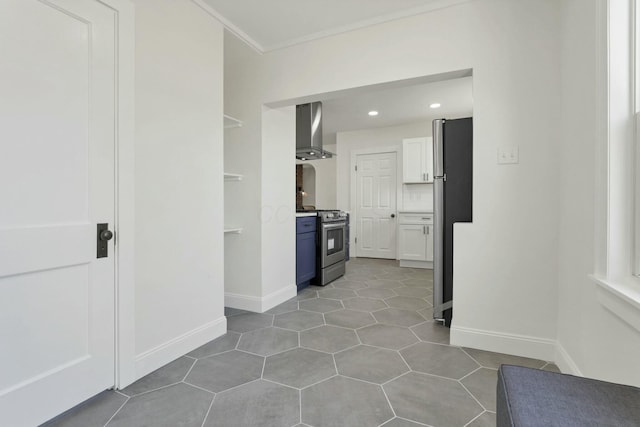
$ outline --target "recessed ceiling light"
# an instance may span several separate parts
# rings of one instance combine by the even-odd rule
[[[302,161],[306,161],[306,158],[301,158]]]
[[[326,155],[322,155],[322,159],[326,159]]]
[[[442,107],[440,103],[434,103],[430,105],[430,108],[435,109]]]
[[[374,111],[369,111],[368,115],[371,116],[377,116],[379,114],[378,111],[372,110]]]

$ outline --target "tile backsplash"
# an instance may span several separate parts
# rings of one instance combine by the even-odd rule
[[[432,211],[433,207],[433,184],[402,184],[402,210],[419,210]]]

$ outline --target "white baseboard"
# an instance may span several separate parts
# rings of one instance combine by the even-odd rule
[[[404,260],[400,260],[399,264],[401,268],[402,267],[419,268],[426,269],[433,269],[433,262],[431,261],[422,261]]]
[[[135,359],[135,370],[136,380],[144,376],[206,343],[223,335],[227,332],[227,325],[226,318],[224,316],[186,333],[154,348],[137,355]],[[130,384],[121,384],[119,388],[123,388]]]
[[[279,290],[265,296],[261,297],[225,292],[225,306],[227,307],[255,312],[261,313],[266,311],[296,296],[297,292],[297,288],[295,284],[283,287]]]
[[[263,297],[262,300],[262,312],[269,310],[274,307],[296,296],[297,294],[297,286],[294,284],[281,288],[281,289]]]
[[[225,307],[228,307],[243,310],[255,312],[262,312],[262,298],[260,297],[233,293],[225,292],[224,299],[225,303]]]
[[[493,331],[488,331],[462,327],[452,326],[451,328],[450,341],[452,345],[467,347],[488,351],[501,353],[549,361],[553,361],[556,356],[556,340],[515,334],[509,334]]]
[[[559,343],[557,343],[556,348],[556,355],[554,360],[561,372],[578,376],[584,376],[573,359],[571,357],[564,347]]]

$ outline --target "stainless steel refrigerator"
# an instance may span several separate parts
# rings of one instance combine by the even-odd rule
[[[444,322],[446,326],[450,326],[453,312],[453,242],[454,222],[472,222],[472,160],[473,132],[472,117],[454,120],[438,119],[433,121],[434,181],[434,266],[433,317]]]

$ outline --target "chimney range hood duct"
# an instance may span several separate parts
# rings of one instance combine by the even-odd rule
[[[322,102],[314,102],[312,103],[296,105],[296,158],[300,160],[311,160],[331,158],[336,154],[323,150],[322,135]]]

